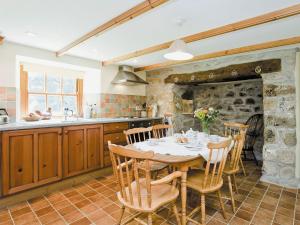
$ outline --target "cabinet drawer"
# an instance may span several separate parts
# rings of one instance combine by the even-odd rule
[[[123,122],[121,123],[114,123],[104,124],[104,133],[108,133],[119,132],[125,130],[129,129],[128,128],[128,124],[126,121],[125,123]]]
[[[105,147],[108,143],[108,141],[110,141],[114,144],[124,145],[125,143],[125,146],[127,142],[126,141],[126,137],[124,133],[122,132],[118,132],[120,133],[105,134],[104,137],[104,143]]]

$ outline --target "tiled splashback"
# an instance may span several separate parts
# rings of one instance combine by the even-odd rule
[[[100,117],[112,117],[133,116],[138,116],[138,114],[135,109],[135,105],[140,105],[146,102],[146,97],[144,96],[127,95],[111,94],[101,94],[100,99]]]
[[[0,87],[0,108],[5,108],[7,111],[10,118],[10,121],[14,122],[16,119],[16,88],[12,87]]]
[[[144,96],[127,95],[113,94],[89,94],[85,96],[85,102],[89,104],[97,104],[97,116],[100,117],[109,117],[109,118],[113,117],[138,116],[138,112],[136,112],[135,107],[136,105],[140,105],[146,102],[146,97]],[[0,87],[0,108],[5,108],[9,115],[10,121],[14,122],[16,119],[16,88],[12,87]]]

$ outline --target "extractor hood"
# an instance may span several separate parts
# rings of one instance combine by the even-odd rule
[[[130,85],[130,86],[143,84],[147,84],[149,83],[145,81],[138,76],[133,72],[133,67],[129,66],[119,66],[119,70],[116,76],[113,80],[112,82],[113,84]]]

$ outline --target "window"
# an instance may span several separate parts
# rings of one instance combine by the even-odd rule
[[[27,114],[36,110],[43,111],[47,110],[50,106],[53,116],[62,116],[64,113],[64,107],[74,111],[73,112],[74,114],[81,115],[82,107],[82,85],[83,83],[81,79],[78,79],[68,76],[46,73],[26,72],[21,70],[21,107],[22,115]]]

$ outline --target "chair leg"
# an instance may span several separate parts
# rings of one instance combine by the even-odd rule
[[[241,156],[239,160],[244,176],[247,176],[244,166],[243,162],[241,158]]]
[[[150,213],[148,213],[148,225],[152,225],[152,214]]]
[[[120,225],[125,211],[125,206],[122,206],[121,209],[121,214],[119,219],[117,223],[119,225]]]
[[[252,150],[253,157],[256,164],[258,167],[258,162],[255,155],[254,151]]]
[[[235,174],[233,174],[232,176],[233,178],[233,180],[235,191],[238,195],[238,186],[237,186]]]
[[[218,190],[217,193],[219,199],[220,205],[224,219],[227,219],[225,210],[224,205],[222,199],[220,190]]]
[[[176,203],[174,203],[174,205],[172,207],[174,213],[176,218],[177,224],[180,225],[181,224],[180,219],[177,208]]]
[[[203,194],[201,194],[201,207],[200,205],[201,209],[201,224],[204,225],[205,223],[205,214],[206,216],[205,208],[205,195]]]
[[[235,201],[234,200],[232,187],[231,178],[229,174],[228,176],[228,181],[230,194],[231,196],[230,195],[231,199],[231,203],[233,212],[235,213],[236,209],[235,208]]]

